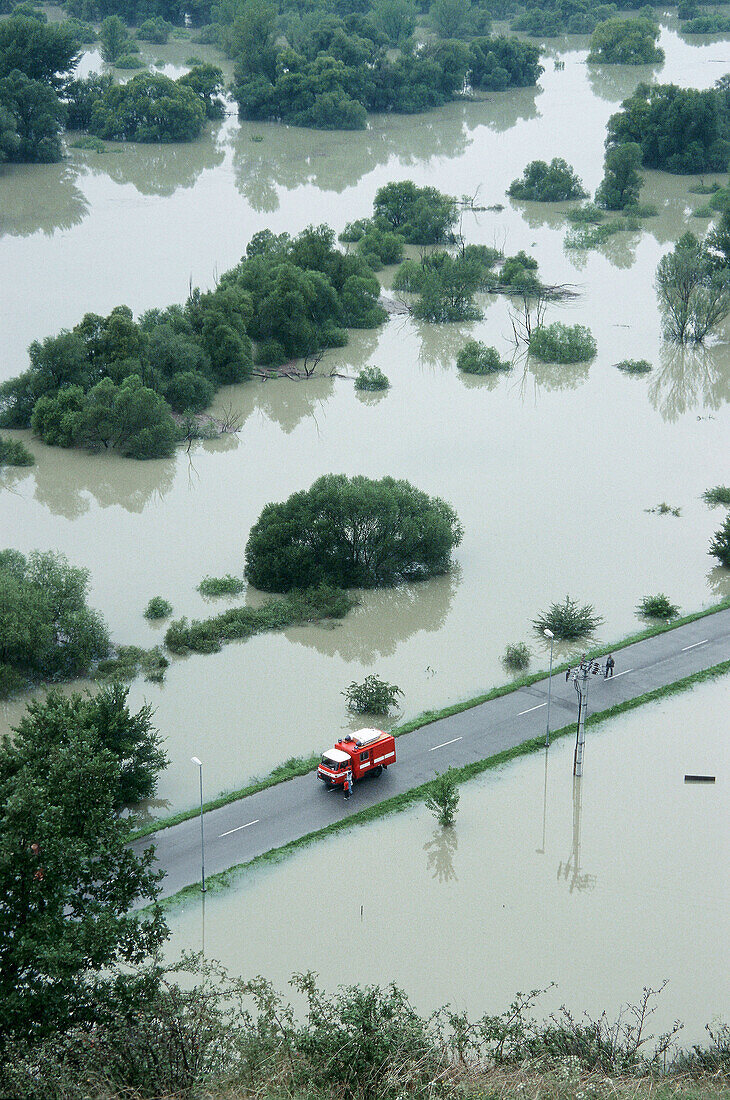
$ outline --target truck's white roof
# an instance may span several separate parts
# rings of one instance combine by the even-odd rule
[[[383,736],[383,731],[373,728],[364,728],[359,730],[354,734],[355,740],[359,745],[363,746],[379,739]]]
[[[350,761],[350,756],[343,751],[335,748],[333,748],[323,753],[324,757],[337,763],[344,763]]]

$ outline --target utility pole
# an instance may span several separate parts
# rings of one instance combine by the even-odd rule
[[[583,774],[583,756],[585,740],[585,723],[587,712],[588,686],[588,679],[590,674],[597,674],[599,666],[597,662],[589,661],[584,657],[581,661],[579,666],[573,673],[572,678],[578,698],[578,711],[576,741],[574,756],[574,762],[573,775],[580,778]]]

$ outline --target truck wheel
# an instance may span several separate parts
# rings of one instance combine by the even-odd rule
[[[380,764],[374,769],[373,770],[372,774],[374,777],[378,777],[382,774],[383,768]]]

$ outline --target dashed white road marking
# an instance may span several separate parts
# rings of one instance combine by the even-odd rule
[[[548,703],[544,702],[526,710],[519,712],[517,716],[521,716],[532,712],[536,710],[546,706]]]
[[[689,650],[696,647],[707,643],[709,639],[705,639],[689,646],[683,647],[682,652]]]
[[[627,669],[611,677],[608,677],[608,679],[614,679],[627,674],[633,671],[633,669]]]
[[[245,824],[232,829],[220,834],[218,838],[221,838],[246,828],[259,822],[260,819],[256,819]]]
[[[433,751],[440,748],[445,747],[459,741],[463,738],[460,736],[444,743],[432,747],[427,751]]]

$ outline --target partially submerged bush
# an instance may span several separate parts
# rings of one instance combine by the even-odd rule
[[[375,673],[367,676],[362,683],[352,682],[346,690],[342,692],[347,702],[348,708],[357,713],[379,715],[386,715],[391,707],[397,705],[397,697],[403,694],[402,690],[395,685],[379,679]]]
[[[570,209],[566,214],[567,219],[574,224],[599,224],[605,217],[605,212],[591,201],[576,208]]]
[[[703,499],[705,503],[712,507],[719,505],[730,506],[730,487],[719,485],[707,490],[703,494]]]
[[[216,577],[208,576],[204,577],[197,587],[197,591],[202,595],[206,597],[214,597],[224,595],[236,595],[241,593],[245,587],[245,581],[241,578],[228,574],[222,577]]]
[[[144,617],[150,620],[156,620],[168,617],[172,614],[173,609],[171,603],[160,596],[155,596],[150,599],[144,613]]]
[[[654,596],[644,596],[637,606],[637,613],[642,617],[661,620],[669,620],[677,617],[679,613],[679,609],[678,605],[673,604],[665,594],[661,593]]]
[[[588,328],[579,324],[569,326],[556,322],[550,325],[542,327],[532,334],[529,341],[529,353],[542,361],[552,363],[571,363],[588,361],[596,355],[596,343]]]
[[[563,158],[554,158],[549,164],[540,160],[530,162],[524,169],[522,178],[513,180],[507,192],[511,197],[519,199],[546,202],[556,202],[584,198],[587,194],[572,167]]]
[[[506,668],[512,671],[525,671],[529,666],[531,658],[531,653],[529,648],[524,642],[513,644],[509,644],[506,646],[502,661]]]
[[[114,657],[100,661],[94,672],[94,679],[106,681],[129,681],[142,674],[147,682],[162,683],[169,662],[158,645],[148,650],[135,646],[118,646]]]
[[[671,515],[678,518],[681,514],[681,508],[669,505],[667,502],[663,501],[657,505],[644,510],[648,513],[660,515]]]
[[[637,360],[629,359],[621,361],[615,365],[618,369],[626,373],[633,374],[641,374],[649,372],[653,369],[650,362],[644,359]]]
[[[12,466],[21,467],[34,465],[35,459],[33,455],[27,448],[22,441],[18,440],[6,439],[0,436],[0,467],[5,466]]]
[[[577,601],[567,594],[564,601],[551,604],[548,610],[540,613],[533,623],[535,630],[542,635],[546,629],[551,630],[557,640],[568,640],[591,636],[604,621],[602,617],[596,614],[593,605],[589,604],[579,605]]]
[[[388,379],[378,366],[369,366],[361,369],[356,376],[354,385],[356,390],[367,391],[380,391],[388,389],[390,384]]]
[[[468,374],[481,375],[489,374],[510,369],[510,364],[501,360],[496,348],[485,345],[482,341],[470,340],[459,351],[456,362],[458,369]]]
[[[725,567],[730,568],[730,516],[728,516],[721,528],[715,533],[711,541],[709,549],[709,553],[713,556]]]

